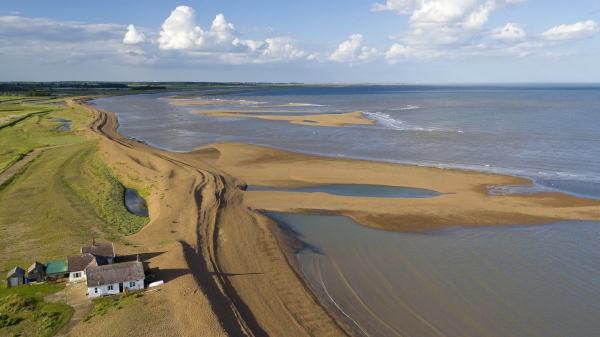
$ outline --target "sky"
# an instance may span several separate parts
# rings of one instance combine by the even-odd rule
[[[48,0],[14,1],[0,0],[0,81],[217,81],[337,83],[469,83],[600,82],[600,0],[342,0],[314,1],[237,0],[141,1],[94,1]]]

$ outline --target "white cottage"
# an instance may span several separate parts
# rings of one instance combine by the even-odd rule
[[[94,298],[106,295],[116,294],[129,291],[144,289],[144,280],[145,276],[143,266],[141,262],[125,262],[116,264],[88,267],[86,270],[88,294],[90,298]]]
[[[106,258],[87,253],[76,256],[72,256],[68,257],[68,262],[69,282],[76,282],[85,280],[86,276],[85,269],[91,266],[96,266],[100,265],[107,264]]]

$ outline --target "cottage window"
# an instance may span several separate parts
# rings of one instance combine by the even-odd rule
[[[109,291],[112,291],[114,289],[113,286],[114,285],[109,285],[108,288]]]
[[[77,272],[77,274],[76,272],[74,277],[77,278],[81,277],[81,273]]]
[[[135,287],[136,283],[134,282],[130,282],[130,287]]]

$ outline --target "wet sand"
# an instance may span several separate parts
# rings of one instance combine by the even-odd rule
[[[334,127],[342,127],[348,125],[364,125],[375,124],[376,120],[367,119],[363,117],[363,111],[335,114],[310,114],[295,116],[285,116],[269,115],[288,111],[270,111],[266,110],[262,111],[250,110],[252,111],[240,110],[193,110],[190,112],[197,114],[202,114],[217,117],[257,118],[268,120],[289,121],[294,124]],[[256,113],[266,113],[263,115],[250,115],[249,112]]]
[[[395,231],[420,231],[456,226],[539,224],[563,220],[600,220],[600,201],[578,198],[558,193],[546,194],[493,196],[486,193],[486,185],[529,184],[528,180],[509,176],[373,162],[311,156],[244,144],[218,143],[187,153],[173,153],[157,149],[117,134],[118,121],[115,114],[95,109],[78,100],[68,103],[81,106],[96,117],[86,134],[99,140],[100,156],[109,167],[120,167],[126,184],[143,189],[145,177],[155,177],[154,187],[147,199],[151,221],[144,229],[126,240],[147,248],[151,257],[148,261],[158,278],[167,281],[161,291],[152,297],[157,309],[166,309],[160,320],[147,323],[158,328],[149,335],[163,335],[167,330],[173,334],[188,335],[190,331],[200,331],[209,336],[230,335],[321,336],[353,334],[351,329],[328,313],[298,275],[295,259],[276,234],[274,223],[254,210],[313,212],[348,215],[363,225]],[[323,193],[261,192],[243,192],[245,185],[296,187],[322,183],[369,184],[423,188],[447,194],[427,199],[383,199],[335,196]],[[340,125],[340,114],[323,117],[323,124]],[[93,326],[79,325],[73,333],[89,334]],[[174,244],[161,245],[166,239],[174,239]],[[123,326],[122,317],[114,326]],[[112,325],[104,321],[103,328]]]
[[[434,198],[420,199],[384,199],[336,196],[323,193],[263,192],[245,193],[244,204],[253,209],[282,212],[324,213],[346,215],[366,226],[393,231],[415,232],[439,229],[455,226],[485,226],[519,224],[541,224],[566,220],[600,220],[600,200],[579,198],[559,193],[541,193],[529,195],[489,195],[486,187],[492,185],[531,185],[531,180],[511,176],[456,170],[414,166],[356,160],[320,157],[243,144],[227,143],[218,143],[200,149],[200,153],[211,147],[220,154],[218,158],[205,158],[207,162],[254,186],[297,187],[319,184],[365,184],[409,187],[433,190],[444,194]]]

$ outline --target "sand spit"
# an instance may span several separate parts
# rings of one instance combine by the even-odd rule
[[[85,104],[85,100],[73,100],[68,104],[79,106],[93,114],[95,119],[86,132],[89,137],[98,139],[101,159],[111,167],[119,167],[122,180],[134,186],[144,184],[144,177],[155,177],[156,181],[147,200],[151,221],[143,230],[134,235],[127,237],[127,241],[146,248],[149,265],[158,278],[167,281],[160,291],[144,297],[150,309],[135,312],[136,319],[129,320],[120,315],[108,315],[92,324],[80,324],[73,331],[73,335],[129,335],[129,331],[143,331],[145,335],[198,335],[213,336],[237,335],[310,336],[343,336],[345,332],[318,302],[293,269],[294,260],[287,258],[273,233],[274,224],[263,216],[248,209],[243,202],[243,192],[236,186],[245,186],[244,182],[205,162],[202,156],[209,158],[215,154],[210,151],[189,154],[173,153],[153,148],[143,143],[124,137],[116,132],[118,122],[115,114],[96,109]]]
[[[290,111],[259,111],[253,110],[249,111],[241,110],[193,110],[190,112],[197,114],[202,114],[217,117],[258,118],[268,120],[289,121],[294,124],[334,127],[342,127],[348,125],[360,125],[375,124],[376,120],[367,119],[363,117],[363,112],[359,111],[337,114],[310,114],[299,116],[284,116],[270,115],[268,114],[284,113]],[[250,115],[249,112],[255,113],[266,113],[263,115]]]
[[[317,184],[368,184],[410,187],[434,190],[445,194],[434,198],[418,199],[385,199],[337,196],[323,193],[263,192],[245,192],[244,201],[248,208],[271,211],[339,214],[349,216],[361,224],[380,229],[409,232],[433,230],[456,226],[485,226],[519,224],[541,224],[565,220],[600,220],[600,200],[579,198],[559,193],[541,193],[530,195],[488,195],[486,187],[490,185],[519,185],[532,184],[527,179],[503,175],[354,160],[312,156],[245,144],[219,143],[200,149],[199,156],[209,148],[221,154],[217,157],[205,158],[206,162],[244,180],[247,184],[258,186],[291,187],[309,186]]]
[[[198,106],[217,105],[227,105],[235,103],[231,101],[196,101],[180,100],[178,101],[173,101],[169,102],[169,104],[176,105],[191,105]]]

